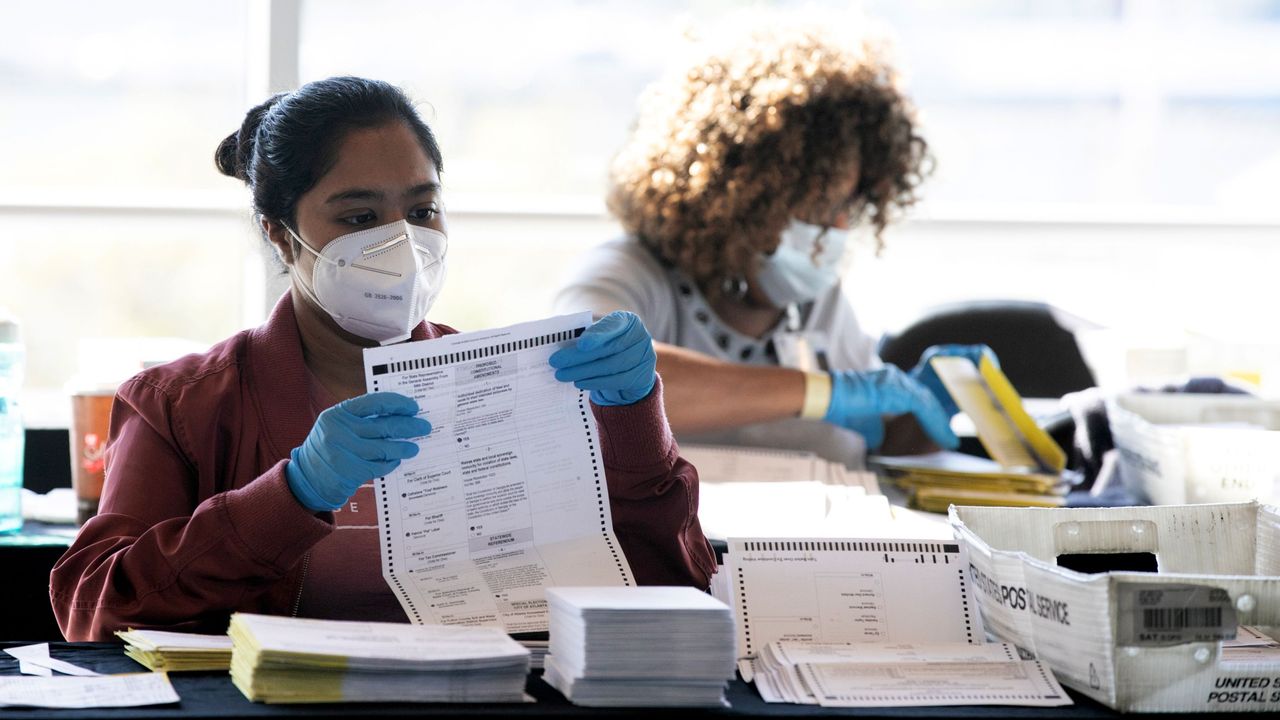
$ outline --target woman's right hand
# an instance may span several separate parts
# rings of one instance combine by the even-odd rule
[[[419,447],[406,439],[428,435],[431,431],[431,423],[417,416],[420,406],[411,398],[392,392],[376,392],[348,399],[322,412],[302,445],[292,451],[285,473],[290,489],[301,504],[313,512],[330,511],[342,506],[360,486],[373,479],[390,473],[405,459],[416,456]]]

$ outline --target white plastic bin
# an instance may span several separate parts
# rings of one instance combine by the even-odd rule
[[[951,507],[950,520],[957,539],[968,547],[970,580],[985,627],[1000,640],[1010,642],[1047,664],[1062,683],[1117,710],[1136,712],[1280,711],[1280,653],[1222,647],[1238,625],[1280,627],[1280,515],[1275,507],[1246,503],[1163,507],[1066,509]],[[1160,572],[1111,572],[1085,574],[1059,566],[1062,555],[1096,555],[1118,553],[1152,554]]]
[[[1110,429],[1119,454],[1121,473],[1126,486],[1135,495],[1157,505],[1257,500],[1280,502],[1280,403],[1243,395],[1130,393],[1110,399],[1107,406]]]

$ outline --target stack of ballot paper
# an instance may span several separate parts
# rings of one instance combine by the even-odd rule
[[[151,630],[130,630],[114,633],[126,643],[125,654],[149,669],[155,671],[206,671],[227,670],[230,666],[232,650],[232,640],[226,635],[208,635]]]
[[[700,481],[704,483],[749,482],[757,483],[780,482],[818,482],[828,485],[862,488],[867,495],[880,495],[875,473],[852,470],[840,463],[831,462],[811,452],[794,450],[743,446],[722,446],[682,443],[680,447],[682,456],[697,468]]]
[[[882,495],[874,473],[850,470],[841,464],[830,462],[810,452],[767,448],[681,444],[681,455],[697,468],[699,480],[699,522],[708,538],[723,540],[737,536],[829,535],[835,537],[847,537],[854,528],[880,536],[893,534],[894,515],[888,499]]]
[[[838,643],[810,643],[791,641],[771,641],[754,660],[741,663],[744,679],[753,682],[766,702],[810,704],[832,707],[995,705],[1059,706],[1073,704],[1052,674],[1037,660],[1022,660],[1014,648],[1006,643],[979,644],[957,643],[928,644]]]
[[[925,456],[877,457],[868,459],[906,491],[912,508],[944,513],[951,504],[964,505],[1054,507],[1063,505],[1069,485],[1064,479],[1065,453],[1026,411],[1016,390],[995,364],[985,356],[976,367],[968,359],[956,357],[936,357],[930,362],[958,406],[973,422],[979,439],[990,456],[990,460],[949,451]]]
[[[573,702],[580,705],[669,707],[692,706],[717,707],[725,705],[723,691],[734,671],[735,653],[734,623],[728,606],[708,595],[690,587],[560,587],[547,589],[550,618],[550,652],[545,661],[544,679]]]
[[[229,631],[232,641],[231,681],[251,700],[272,703],[351,702],[521,702],[529,665],[529,651],[497,628],[315,620],[238,613],[232,616]]]
[[[542,637],[522,637],[516,636],[517,641],[530,652],[530,667],[536,669],[543,669],[545,658],[549,650],[549,642],[547,633],[528,633],[524,635],[539,635]]]

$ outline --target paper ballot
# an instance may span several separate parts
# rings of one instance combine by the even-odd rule
[[[956,705],[1023,705],[1052,706],[1072,704],[1052,674],[1040,662],[1023,660],[1008,643],[964,644],[799,643],[790,641],[775,641],[765,646],[756,660],[742,662],[765,701],[846,707]]]
[[[547,631],[548,617],[543,588],[558,585],[635,585],[632,573],[614,535],[603,462],[588,393],[555,379],[547,358],[571,342],[592,322],[587,312],[501,328],[364,350],[367,390],[395,391],[415,399],[433,428],[429,436],[416,439],[421,452],[375,483],[383,574],[412,623],[499,625],[509,632]]]
[[[1060,706],[1073,704],[1050,672],[1039,661],[1012,661],[1008,662],[956,662],[876,664],[859,663],[813,664],[799,666],[800,675],[818,699],[818,704],[827,707],[978,705]]]
[[[727,563],[734,594],[739,656],[749,657],[774,640],[833,643],[884,642],[981,643],[984,637],[980,619],[967,586],[967,562],[963,547],[959,543],[933,540],[869,540],[810,538],[730,539]]]

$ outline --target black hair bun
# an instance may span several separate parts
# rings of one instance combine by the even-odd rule
[[[257,131],[266,115],[287,93],[279,93],[248,111],[240,128],[223,139],[215,151],[215,165],[222,174],[249,183],[249,170],[252,160]]]

